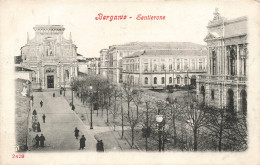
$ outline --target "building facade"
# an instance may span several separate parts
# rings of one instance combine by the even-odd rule
[[[206,47],[201,45],[194,44],[195,47],[189,49],[190,43],[178,43],[176,49],[161,49],[157,50],[155,49],[136,52],[129,56],[123,58],[123,83],[131,80],[133,84],[148,88],[165,88],[169,85],[179,85],[177,86],[191,85],[196,86],[196,80],[197,76],[201,74],[205,74],[207,69],[207,54]]]
[[[34,71],[32,84],[38,84],[41,89],[56,88],[65,87],[69,87],[71,82],[74,77],[77,77],[77,47],[72,43],[71,33],[69,40],[63,37],[63,33],[65,29],[62,25],[49,25],[37,25],[33,28],[35,31],[35,36],[33,39],[29,39],[29,35],[27,33],[27,41],[26,45],[21,48],[22,63],[21,64],[22,67],[28,68]]]
[[[240,112],[245,114],[247,110],[247,62],[248,54],[247,45],[248,47],[247,38],[247,17],[242,17],[229,20],[220,16],[216,8],[213,20],[208,22],[208,34],[204,39],[207,44],[208,52],[208,70],[207,75],[200,76],[197,82],[197,94],[201,101],[205,102],[206,104],[215,106],[221,108],[226,107],[232,112]]]
[[[100,61],[101,63],[100,74],[108,78],[111,82],[116,83],[122,83],[123,81],[123,75],[125,75],[127,71],[123,71],[123,58],[131,55],[136,52],[139,52],[145,50],[160,50],[191,49],[201,49],[202,46],[197,44],[191,43],[185,42],[187,43],[169,42],[132,42],[121,45],[117,45],[109,46],[109,49],[102,49],[100,52]],[[163,55],[167,55],[169,54],[165,54]],[[194,63],[196,63],[195,60]]]

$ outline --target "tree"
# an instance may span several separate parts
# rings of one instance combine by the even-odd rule
[[[176,147],[177,143],[177,133],[176,122],[177,118],[179,118],[181,114],[182,105],[181,107],[181,105],[177,103],[177,98],[173,98],[169,96],[166,98],[167,104],[167,108],[170,108],[169,120],[173,121],[172,122],[173,129],[173,133],[174,147]]]
[[[133,82],[131,78],[128,76],[126,81],[123,85],[123,88],[125,99],[127,102],[127,113],[129,117],[129,113],[130,109],[129,111],[130,107],[130,104],[133,98],[132,97],[133,86]]]
[[[193,132],[193,147],[194,151],[197,151],[198,143],[198,132],[201,127],[205,126],[206,123],[205,122],[206,113],[205,108],[203,105],[199,104],[198,100],[191,96],[192,97],[188,97],[184,98],[184,104],[186,104],[186,107],[183,112],[184,118],[184,119],[188,125],[189,125]]]
[[[143,102],[142,103],[143,91],[140,89],[134,89],[132,92],[131,96],[134,104],[135,104],[137,112],[137,118],[139,115],[139,104],[140,106]]]
[[[135,127],[137,126],[139,122],[139,117],[141,117],[136,115],[138,114],[134,112],[137,112],[134,110],[136,109],[131,107],[129,112],[130,112],[128,117],[127,118],[127,122],[128,120],[131,130],[131,148],[133,148],[134,144],[134,135]]]

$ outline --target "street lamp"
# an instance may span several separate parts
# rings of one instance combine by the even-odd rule
[[[93,107],[92,99],[93,93],[92,88],[93,88],[90,84],[89,88],[90,92],[90,96],[91,100],[90,99],[91,103],[91,118],[90,125],[90,129],[93,129],[93,123],[92,119]]]
[[[162,133],[161,129],[163,121],[163,115],[156,115],[156,120],[158,124],[158,132],[159,140],[158,138],[159,142],[159,152],[161,152],[161,147],[162,149],[161,144],[162,146],[161,133]]]

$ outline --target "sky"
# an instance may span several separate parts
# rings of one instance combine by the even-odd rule
[[[70,31],[72,34],[72,39],[74,43],[78,47],[77,52],[86,57],[98,57],[101,49],[107,48],[111,45],[137,41],[156,42],[162,41],[167,42],[192,42],[200,44],[206,44],[203,40],[207,34],[207,25],[209,21],[213,19],[213,14],[217,6],[221,15],[227,18],[233,18],[247,15],[243,5],[235,5],[230,1],[210,1],[211,3],[204,1],[168,1],[146,2],[139,3],[135,2],[129,2],[121,3],[114,1],[108,1],[99,3],[92,1],[60,1],[52,0],[38,1],[36,0],[32,1],[31,0],[13,3],[9,1],[2,3],[1,20],[1,26],[9,30],[5,33],[2,31],[2,38],[11,48],[9,54],[13,56],[20,54],[20,48],[26,44],[27,36],[28,31],[31,40],[34,36],[34,32],[33,28],[35,25],[48,24],[48,17],[50,17],[50,24],[64,25],[65,29],[64,33],[64,37],[68,39]],[[100,12],[104,15],[127,15],[133,19],[107,21],[109,20],[95,20],[95,18]],[[157,21],[145,20],[141,21],[136,19],[137,14],[159,16],[165,16],[166,20]]]

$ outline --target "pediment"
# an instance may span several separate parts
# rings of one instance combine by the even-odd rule
[[[209,32],[205,38],[204,37],[204,41],[209,40],[216,39],[220,37],[217,33],[213,32]]]

